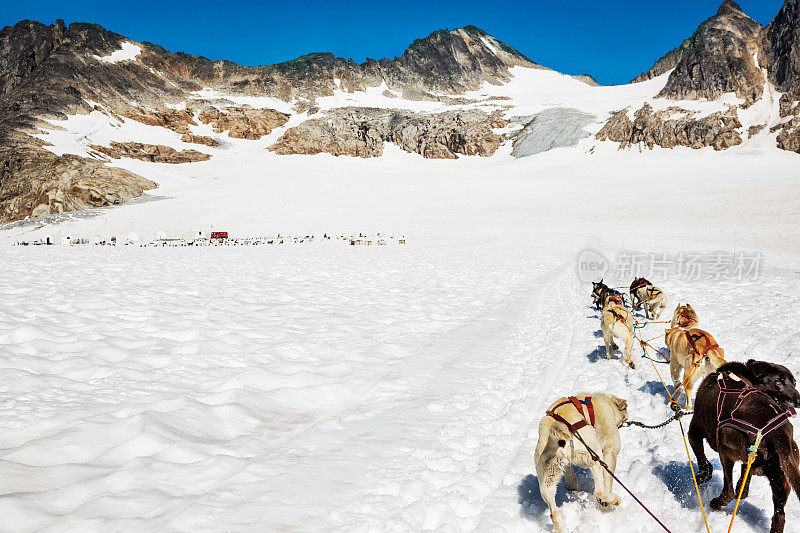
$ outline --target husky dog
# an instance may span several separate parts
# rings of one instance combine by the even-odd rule
[[[690,304],[681,305],[680,302],[674,313],[670,328],[697,328],[699,325],[699,317]]]
[[[618,349],[614,341],[615,338],[620,339],[625,342],[624,362],[635,369],[635,364],[631,357],[632,350],[634,339],[634,321],[632,313],[622,304],[621,296],[611,296],[604,307],[601,316],[601,328],[605,344],[607,359],[611,358],[612,351]]]
[[[665,343],[670,351],[670,370],[673,383],[676,389],[683,383],[686,398],[685,409],[691,409],[692,401],[692,394],[695,384],[700,382],[704,377],[713,372],[726,362],[724,358],[724,351],[709,333],[696,328],[685,329],[678,327],[665,330]],[[683,381],[680,380],[681,372],[683,372]]]
[[[622,294],[604,284],[602,278],[599,282],[593,282],[593,289],[592,293],[593,303],[598,310],[603,308],[611,297],[615,296],[622,297]]]
[[[601,507],[618,506],[621,498],[612,492],[613,479],[591,455],[586,448],[575,436],[574,430],[596,454],[600,455],[611,471],[615,470],[617,456],[621,448],[619,429],[628,418],[627,401],[602,392],[591,396],[581,393],[573,397],[560,399],[551,405],[548,414],[539,423],[539,438],[535,453],[535,466],[542,498],[548,505],[556,533],[563,533],[564,526],[555,501],[556,488],[561,478],[566,476],[568,490],[581,490],[572,465],[590,469],[594,478],[595,496]]]
[[[644,307],[646,319],[659,318],[667,304],[667,297],[661,290],[648,282],[643,278],[638,278],[631,286],[631,298],[634,310]]]
[[[638,310],[641,309],[642,301],[639,297],[639,289],[644,287],[653,286],[648,280],[643,277],[635,278],[633,282],[631,283],[629,291],[631,300],[631,303],[634,310]]]

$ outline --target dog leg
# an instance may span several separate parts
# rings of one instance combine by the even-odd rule
[[[703,432],[700,427],[699,423],[695,424],[693,419],[688,431],[688,436],[690,444],[697,460],[698,466],[697,480],[700,485],[706,483],[712,478],[713,470],[713,466],[707,459],[705,453]]]
[[[611,356],[612,352],[611,346],[613,343],[613,338],[609,340],[609,334],[603,328],[603,336],[604,340],[607,359],[607,360],[611,360]]]
[[[551,519],[556,533],[562,533],[564,528],[563,524],[555,499],[558,478],[550,479],[550,476],[545,476],[547,479],[540,479],[540,492],[543,499],[549,507]]]
[[[785,508],[791,488],[789,481],[778,465],[766,472],[772,490],[774,513],[772,519],[770,533],[783,533],[785,525]]]
[[[735,461],[731,458],[721,449],[720,452],[720,460],[723,472],[723,488],[720,495],[710,501],[710,507],[716,510],[720,510],[727,506],[735,497],[733,485],[733,469]]]
[[[575,473],[572,465],[571,464],[566,467],[565,471],[565,475],[567,483],[567,489],[571,491],[580,491],[580,485],[577,477]]]
[[[736,490],[737,496],[741,490],[742,497],[743,500],[747,498],[749,494],[750,481],[752,480],[752,476],[748,477],[743,492],[742,489],[742,482],[744,481],[744,477],[746,469],[746,463],[742,463],[739,482],[737,483]]]
[[[628,335],[625,342],[625,348],[626,362],[631,369],[635,369],[637,367],[631,357],[632,351],[633,339]]]
[[[677,390],[681,383],[680,379],[680,375],[683,368],[680,364],[677,357],[674,357],[670,352],[670,372],[674,387],[674,390]]]
[[[698,378],[699,371],[695,371],[695,372],[689,380],[684,386],[685,400],[685,404],[684,409],[691,410],[692,406],[692,397],[694,385]]]
[[[609,504],[616,506],[620,504],[621,500],[619,496],[613,493],[612,489],[613,487],[613,478],[610,473],[604,470],[605,486],[606,493],[609,497]],[[617,455],[614,451],[610,449],[604,452],[604,460],[608,466],[612,473],[616,471],[616,465]]]

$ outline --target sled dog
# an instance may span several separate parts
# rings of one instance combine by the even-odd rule
[[[686,399],[685,404],[685,409],[691,409],[692,401],[692,393],[695,385],[726,362],[724,358],[724,351],[718,344],[712,335],[700,329],[695,328],[685,329],[677,327],[665,330],[665,343],[670,352],[670,372],[675,388],[683,384]]]
[[[628,418],[627,401],[608,394],[601,393],[590,395],[582,393],[575,396],[560,399],[551,405],[547,414],[539,423],[539,438],[535,453],[535,466],[541,494],[549,508],[556,533],[563,533],[564,526],[555,501],[556,488],[562,477],[566,477],[568,490],[581,490],[572,465],[590,469],[594,479],[594,494],[599,504],[604,507],[620,505],[620,498],[612,492],[613,479],[591,455],[575,435],[576,432],[593,451],[599,455],[613,473],[615,469],[617,456],[621,448],[619,429]]]
[[[636,368],[631,356],[634,339],[634,322],[632,313],[623,305],[618,300],[611,298],[604,307],[601,316],[601,328],[604,340],[607,358],[610,360],[612,352],[618,348],[614,341],[615,338],[622,340],[625,344],[624,357],[624,362],[632,368]]]
[[[670,328],[680,327],[681,328],[697,328],[699,325],[699,319],[697,314],[690,304],[681,305],[680,302],[674,313]]]

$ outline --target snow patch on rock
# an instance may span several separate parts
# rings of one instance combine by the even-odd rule
[[[134,60],[141,52],[141,47],[131,42],[123,42],[121,49],[117,50],[106,56],[94,56],[95,58],[104,63],[118,63],[123,61]]]

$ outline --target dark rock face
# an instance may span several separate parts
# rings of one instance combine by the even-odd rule
[[[789,91],[796,88],[800,89],[800,0],[786,0],[782,8],[764,32],[763,47],[770,79],[780,90]]]
[[[716,15],[704,22],[693,35],[671,57],[666,59],[658,69],[664,68],[675,59],[674,69],[659,96],[674,99],[715,99],[727,92],[733,92],[749,104],[759,99],[763,92],[764,78],[754,56],[759,51],[761,26],[745,14],[738,5],[730,0],[725,0]]]
[[[655,62],[655,64],[647,71],[632,79],[630,83],[637,83],[655,78],[675,68],[691,47],[691,42],[688,38],[677,48],[670,51],[664,56]]]
[[[190,88],[200,88],[200,84],[212,85],[224,91],[254,95],[272,96],[287,101],[295,98],[312,100],[317,97],[331,95],[337,89],[353,92],[386,83],[389,89],[413,98],[422,98],[429,92],[457,94],[476,89],[485,81],[497,83],[510,79],[509,68],[516,66],[540,67],[517,51],[472,25],[461,29],[438,31],[423,39],[416,40],[402,56],[393,59],[367,60],[361,64],[326,53],[312,53],[285,63],[256,67],[243,67],[227,61],[216,61],[180,53],[171,53],[161,47],[147,43],[141,59],[143,63],[171,76],[171,80]]]
[[[693,112],[674,107],[655,112],[649,104],[645,104],[642,108],[635,112],[633,121],[629,118],[627,109],[615,112],[596,136],[599,141],[609,140],[620,143],[620,149],[639,144],[651,149],[657,146],[668,148],[684,146],[696,149],[710,146],[717,150],[723,150],[742,143],[741,135],[735,130],[742,127],[735,109],[730,109],[726,112],[719,112],[696,119]]]
[[[288,131],[269,149],[281,155],[327,153],[338,156],[373,157],[382,155],[385,142],[392,142],[405,151],[436,159],[456,159],[457,154],[487,156],[492,155],[505,138],[492,132],[492,127],[504,127],[508,122],[497,115],[493,117],[480,110],[453,111],[430,115],[426,115],[400,110],[350,107],[332,110],[322,118],[308,120]]]

